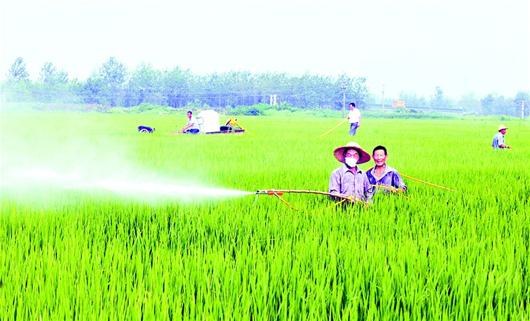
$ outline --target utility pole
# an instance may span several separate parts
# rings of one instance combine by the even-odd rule
[[[341,83],[342,95],[343,95],[342,100],[342,118],[346,117],[345,116],[346,102],[346,97],[345,95],[347,87],[346,82],[346,80],[343,80],[342,85]]]
[[[384,84],[382,84],[382,97],[381,104],[381,108],[384,109],[384,103],[385,97],[384,93],[385,87],[384,89]]]

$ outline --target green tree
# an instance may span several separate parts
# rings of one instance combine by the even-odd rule
[[[404,101],[407,109],[418,109],[427,108],[428,104],[426,99],[422,96],[418,96],[414,93],[411,93],[401,92],[399,96],[399,99]]]
[[[163,97],[163,102],[172,107],[180,107],[185,105],[193,99],[190,95],[190,91],[193,88],[197,88],[197,84],[193,84],[197,81],[193,80],[193,75],[188,71],[176,67],[168,71],[164,71],[161,75],[161,93]]]
[[[435,86],[435,91],[430,101],[430,106],[433,108],[446,108],[450,107],[450,104],[448,100],[445,96],[443,91],[440,86]]]
[[[343,99],[343,89],[346,94],[346,110],[349,103],[353,101],[357,107],[362,108],[366,105],[369,94],[366,82],[366,78],[362,77],[351,77],[345,74],[341,74],[335,79],[334,83],[330,80],[323,79],[321,85],[323,85],[327,82],[331,82],[334,89],[333,94],[334,99],[337,103],[335,105],[342,109]]]
[[[457,105],[458,107],[464,109],[466,112],[479,113],[481,112],[481,104],[480,100],[471,93],[469,94],[464,95],[458,100]]]
[[[489,94],[481,100],[481,104],[483,113],[488,114],[507,115],[511,115],[516,116],[515,112],[516,110],[514,104],[514,100],[506,98],[503,96],[493,94]]]
[[[529,94],[530,93],[521,91],[516,94],[516,95],[514,99],[514,102],[516,110],[515,115],[518,115],[524,117],[528,116],[530,113],[530,103]],[[524,105],[524,109],[522,109],[523,104]]]
[[[115,58],[111,56],[108,61],[103,64],[99,72],[99,76],[103,84],[102,93],[106,103],[110,104],[110,106],[116,106],[120,99],[123,95],[124,84],[126,80],[127,74],[126,67]]]
[[[362,77],[355,77],[352,81],[351,88],[352,98],[355,103],[361,108],[366,104],[366,101],[369,95],[369,94],[366,82],[366,78]]]
[[[7,73],[6,83],[2,84],[1,90],[5,99],[8,101],[24,101],[31,100],[32,98],[33,85],[29,78],[29,73],[27,72],[26,65],[22,57],[17,57],[14,62],[10,67]]]
[[[156,104],[163,104],[161,77],[162,73],[151,66],[152,65],[145,64],[141,64],[132,74],[127,86],[126,106],[137,105],[146,102]]]
[[[93,73],[80,87],[80,95],[82,96],[85,103],[94,104],[103,104],[105,99],[104,96],[104,89],[105,85],[102,79],[98,73]]]
[[[493,94],[488,94],[488,95],[482,98],[480,102],[481,102],[481,104],[482,112],[485,114],[493,114],[494,112],[494,108],[495,98]]]
[[[9,82],[29,81],[29,73],[27,72],[26,65],[22,57],[17,57],[14,62],[11,66],[8,72],[8,76],[7,78]]]
[[[53,86],[61,84],[65,85],[68,81],[68,76],[66,72],[58,70],[51,62],[46,62],[42,67],[40,72],[39,79],[42,83]]]

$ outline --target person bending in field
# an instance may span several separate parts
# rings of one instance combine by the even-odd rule
[[[196,120],[193,116],[192,111],[188,111],[187,114],[188,121],[186,125],[180,130],[180,133],[196,134],[199,133],[199,128],[198,124]]]
[[[504,137],[508,128],[504,125],[500,125],[498,129],[498,133],[494,136],[492,143],[493,150],[498,149],[508,149],[512,148],[510,146],[505,144],[505,142]]]
[[[329,193],[352,197],[354,201],[358,200],[367,202],[372,200],[373,190],[366,175],[357,165],[365,163],[370,160],[370,155],[360,147],[360,145],[354,142],[350,142],[344,146],[339,147],[334,150],[334,157],[344,165],[332,171],[329,183]]]
[[[387,165],[386,163],[388,156],[387,149],[383,146],[379,145],[374,148],[372,155],[375,165],[375,166],[369,169],[366,173],[371,185],[385,192],[407,192],[407,187],[397,170]]]

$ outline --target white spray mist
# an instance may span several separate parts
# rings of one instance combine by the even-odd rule
[[[34,117],[54,118],[52,113],[34,113],[23,117],[28,123],[22,123],[17,119],[17,130],[2,129],[2,143],[0,147],[0,191],[13,192],[29,200],[44,190],[52,192],[73,191],[90,194],[99,193],[111,194],[138,200],[176,200],[183,201],[215,198],[236,197],[252,194],[249,192],[204,186],[197,183],[197,179],[191,179],[189,174],[184,177],[164,177],[152,170],[146,170],[130,161],[133,157],[130,146],[113,138],[112,133],[108,135],[92,132],[101,126],[89,123],[94,120],[84,118],[79,114],[71,116],[71,121],[51,132],[35,127]],[[64,124],[64,114],[60,114],[62,124]],[[132,143],[130,139],[124,142]]]

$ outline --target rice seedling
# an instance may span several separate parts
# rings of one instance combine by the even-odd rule
[[[527,320],[529,315],[530,169],[526,160],[530,153],[530,125],[525,121],[512,120],[507,139],[514,149],[495,153],[488,147],[498,122],[494,120],[412,120],[366,119],[354,139],[368,150],[381,143],[389,149],[389,163],[406,175],[454,190],[445,190],[405,178],[409,190],[406,195],[376,195],[370,206],[336,206],[325,196],[301,194],[282,195],[297,211],[291,210],[275,197],[252,195],[256,190],[291,189],[326,191],[330,172],[340,165],[332,156],[333,148],[351,140],[343,127],[321,137],[338,119],[268,117],[240,119],[249,131],[243,135],[177,136],[168,133],[177,127],[178,119],[165,115],[116,115],[61,113],[13,114],[2,116],[2,172],[25,168],[50,168],[58,175],[37,182],[28,177],[18,186],[12,177],[2,185],[0,225],[0,320],[251,320],[485,320]],[[171,182],[187,187],[210,187],[251,193],[215,198],[209,190],[199,197],[182,198],[177,195],[148,195],[154,185]],[[72,182],[93,182],[99,178],[149,186],[140,193],[129,194]],[[147,135],[138,134],[135,127],[146,120],[156,124],[157,132]]]

